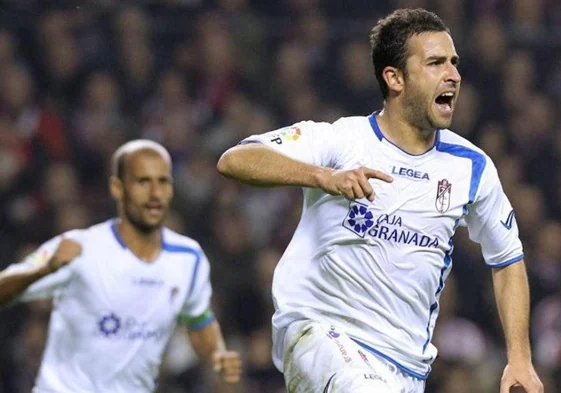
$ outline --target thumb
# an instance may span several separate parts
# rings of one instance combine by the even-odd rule
[[[213,370],[216,372],[220,372],[222,369],[222,355],[219,353],[214,353],[212,358],[213,366]]]
[[[504,376],[501,380],[500,387],[500,393],[510,393],[511,387],[516,386],[515,381],[511,378],[508,376],[505,378]]]
[[[368,179],[371,178],[378,179],[386,182],[389,183],[393,182],[393,178],[391,176],[384,172],[370,168],[366,167],[362,168],[364,174]]]

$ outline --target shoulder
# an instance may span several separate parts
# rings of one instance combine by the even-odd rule
[[[113,229],[112,228],[114,221],[115,220],[111,219],[106,221],[95,224],[87,228],[81,229],[74,229],[66,232],[58,237],[63,237],[73,239],[77,241],[85,241],[102,237],[106,237],[108,234],[112,234]]]
[[[95,236],[101,232],[102,224],[97,224],[90,227],[81,229],[75,229],[67,231],[57,236],[56,239],[61,240],[59,239],[66,238],[78,241],[84,241]]]
[[[373,132],[368,117],[362,116],[351,116],[349,117],[342,117],[332,122],[320,122],[309,120],[299,122],[289,127],[280,130],[300,128],[305,129],[314,129],[320,131],[324,130],[336,133],[350,133],[358,131],[363,131]]]
[[[195,255],[199,257],[204,254],[202,249],[199,243],[195,240],[187,236],[178,233],[168,228],[164,228],[163,231],[163,249],[168,252],[177,253],[190,253]]]
[[[476,163],[480,165],[494,167],[494,164],[491,158],[480,148],[465,138],[447,129],[442,129],[439,133],[439,138],[437,150],[454,155],[460,156],[471,159]]]
[[[341,133],[367,133],[371,134],[374,132],[369,117],[363,116],[350,116],[348,117],[342,117],[335,121],[332,126],[336,132]]]

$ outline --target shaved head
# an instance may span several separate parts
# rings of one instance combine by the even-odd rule
[[[116,150],[112,157],[111,166],[111,175],[122,180],[125,170],[125,165],[128,157],[134,153],[141,151],[150,151],[158,154],[169,164],[170,168],[172,164],[170,155],[166,148],[154,141],[143,139],[138,139],[127,142]]]

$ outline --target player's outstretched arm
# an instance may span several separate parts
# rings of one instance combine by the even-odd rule
[[[240,379],[242,371],[242,362],[238,353],[234,351],[227,351],[225,343],[218,322],[215,320],[200,330],[189,330],[189,339],[194,350],[199,357],[205,361],[211,364],[215,372],[219,373],[223,381],[230,383],[237,383]]]
[[[56,249],[51,258],[43,263],[23,269],[6,269],[0,273],[0,306],[5,305],[21,294],[32,284],[38,280],[54,272],[70,262],[80,254],[82,249],[79,243],[72,240],[63,238]]]
[[[501,379],[500,393],[509,393],[511,387],[521,386],[529,393],[544,393],[544,388],[534,369],[532,362],[529,338],[529,292],[528,281],[524,261],[522,261],[493,271],[493,283],[497,305],[505,336],[507,347],[507,354],[508,362]]]
[[[332,195],[342,195],[349,199],[359,199],[365,197],[374,200],[374,191],[368,180],[372,178],[389,182],[393,181],[392,177],[382,172],[374,169],[363,167],[350,170],[340,170],[312,165],[293,159],[266,146],[255,143],[235,146],[224,153],[218,162],[217,169],[224,176],[247,184],[259,186],[294,186],[320,188]]]

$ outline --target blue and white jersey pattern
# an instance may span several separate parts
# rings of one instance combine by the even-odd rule
[[[273,317],[274,360],[277,367],[282,371],[285,330],[292,321],[309,318],[336,325],[367,349],[392,362],[410,375],[425,379],[437,354],[436,348],[430,343],[438,311],[439,298],[452,265],[452,237],[458,225],[467,225],[471,239],[480,243],[485,261],[490,267],[501,267],[524,259],[512,208],[502,189],[495,166],[486,154],[468,141],[448,130],[438,130],[434,147],[423,155],[409,155],[384,137],[374,115],[367,117],[344,117],[333,123],[301,122],[286,128],[247,138],[242,143],[259,142],[295,159],[311,164],[338,169],[351,169],[364,166],[380,170],[392,175],[393,183],[370,179],[377,196],[372,203],[366,199],[350,201],[341,196],[332,196],[319,189],[305,188],[302,216],[294,235],[275,271],[273,290],[276,311]]]
[[[163,230],[163,248],[156,260],[150,263],[141,262],[120,239],[114,219],[85,229],[67,232],[64,236],[75,240],[82,245],[82,254],[68,265],[31,285],[18,300],[23,301],[52,297],[54,302],[49,327],[49,336],[34,392],[58,392],[62,393],[105,392],[129,393],[134,392],[154,392],[156,386],[162,355],[179,316],[198,317],[209,308],[212,289],[209,280],[210,266],[198,242],[167,229]],[[26,269],[31,265],[48,260],[61,240],[59,236],[44,244],[35,252],[20,263],[12,265],[9,269]],[[204,327],[211,322],[213,317],[199,321],[195,329]]]

